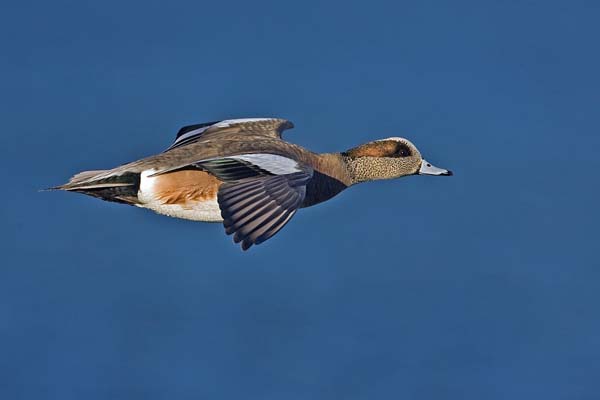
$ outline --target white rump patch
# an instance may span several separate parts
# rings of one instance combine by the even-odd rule
[[[138,198],[142,201],[146,200],[150,200],[149,196],[152,196],[154,191],[154,185],[155,177],[150,176],[158,171],[155,169],[148,169],[150,170],[145,170],[141,172],[140,177],[140,184],[138,194]]]

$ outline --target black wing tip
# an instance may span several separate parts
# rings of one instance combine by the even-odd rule
[[[295,126],[291,121],[285,119],[281,119],[282,123],[280,127],[280,129],[281,131],[289,129],[293,129]]]
[[[244,240],[243,242],[242,240],[241,247],[242,251],[246,251],[254,244],[253,242]]]
[[[259,244],[251,240],[248,236],[244,235],[239,231],[228,231],[226,228],[226,234],[229,235],[234,234],[233,238],[233,242],[236,244],[240,243],[240,247],[242,251],[246,251],[255,244]]]
[[[36,191],[39,192],[57,191],[59,190],[66,190],[63,185],[59,185],[61,186],[56,186],[39,189]]]
[[[214,125],[222,121],[219,120],[218,121],[214,121],[208,122],[189,125],[184,126],[180,128],[176,135],[176,139],[188,132],[197,129]]]
[[[229,236],[233,234],[233,242],[236,244],[240,243],[240,247],[242,251],[246,251],[255,244],[260,244],[260,242],[253,242],[249,237],[244,235],[239,231],[235,229],[235,226],[232,221],[224,218],[223,225],[224,226],[226,235]],[[231,224],[233,225],[226,225]]]

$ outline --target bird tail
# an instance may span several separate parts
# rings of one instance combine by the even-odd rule
[[[139,188],[140,178],[140,174],[127,172],[123,173],[115,174],[110,170],[94,170],[92,171],[84,171],[75,175],[65,184],[45,189],[48,190],[59,190],[70,191],[84,194],[103,199],[109,201],[130,204],[138,204],[137,195]]]

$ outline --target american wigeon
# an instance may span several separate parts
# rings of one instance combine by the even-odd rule
[[[272,237],[289,221],[299,208],[307,207],[326,201],[356,183],[381,179],[391,179],[414,174],[450,176],[452,171],[435,167],[423,159],[415,146],[404,138],[392,137],[367,143],[344,152],[317,154],[282,139],[281,132],[294,126],[287,120],[271,118],[250,118],[226,120],[187,126],[178,132],[175,142],[164,152],[108,170],[86,171],[73,176],[67,184],[52,188],[77,192],[107,200],[147,208],[164,215],[198,221],[223,222],[227,234],[234,234],[233,238],[245,250]]]

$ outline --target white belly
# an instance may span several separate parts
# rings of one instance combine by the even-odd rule
[[[138,193],[138,199],[141,203],[136,205],[142,208],[146,208],[161,214],[173,217],[197,221],[210,222],[219,222],[223,221],[218,203],[216,198],[199,201],[191,201],[180,204],[166,204],[155,196],[154,185],[156,177],[148,177],[154,172],[151,170],[142,172],[140,182],[140,187]]]
[[[207,222],[219,222],[223,221],[220,213],[220,209],[216,200],[212,201],[208,200],[208,201],[199,202],[183,206],[176,204],[162,204],[158,202],[152,202],[152,201],[136,205],[142,208],[146,208],[160,214],[176,218]]]

